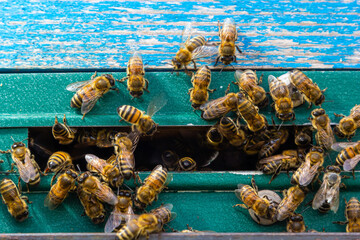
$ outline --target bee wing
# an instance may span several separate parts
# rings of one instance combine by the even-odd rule
[[[235,25],[235,23],[234,19],[230,18],[226,18],[224,21],[222,29],[227,28],[232,25]],[[225,39],[229,36],[231,37],[233,34],[233,32],[227,31],[223,32],[225,31],[220,31],[222,32],[222,36],[220,36],[224,39]]]
[[[205,167],[210,165],[219,155],[219,151],[215,151],[209,158],[209,159],[204,162],[200,167]]]
[[[241,194],[241,188],[240,190],[239,188],[235,190],[235,193],[236,197],[242,201]]]
[[[288,86],[290,83],[291,85],[290,78],[291,80],[290,73],[291,72],[288,72],[278,77],[278,81],[279,80],[283,82]]]
[[[92,154],[86,154],[85,157],[86,162],[89,163],[89,164],[100,172],[102,172],[103,168],[106,163],[103,159],[101,159],[98,157]]]
[[[135,150],[139,141],[140,137],[140,133],[137,131],[134,131],[130,132],[127,136],[132,142],[132,146],[131,151],[133,154]]]
[[[205,46],[200,46],[195,49],[194,50],[192,54],[192,59],[194,60],[202,58],[210,57],[213,56],[218,55],[218,46],[214,46],[204,45]]]
[[[118,201],[117,197],[113,192],[111,189],[111,188],[104,184],[100,183],[100,181],[97,181],[97,187],[95,190],[95,195],[102,201],[107,203],[111,205],[116,205]]]
[[[277,154],[279,155],[276,155],[262,159],[257,163],[261,165],[263,164],[267,164],[267,163],[279,160],[286,159],[290,159],[294,157],[286,155],[281,154]]]
[[[30,179],[30,173],[28,169],[29,168],[26,168],[25,164],[22,163],[22,161],[15,157],[13,157],[13,159],[16,165],[20,175],[21,179],[26,183],[28,183]]]
[[[103,94],[102,92],[98,91],[92,93],[94,94],[90,94],[90,96],[86,95],[82,98],[82,102],[81,111],[82,114],[86,114],[94,107],[96,103]]]
[[[164,187],[168,186],[173,179],[173,174],[172,173],[168,173],[167,176],[167,178],[164,184]]]
[[[326,130],[322,128],[318,128],[318,130],[317,134],[319,134],[319,138],[322,139],[322,143],[325,149],[330,149],[334,142],[334,137],[332,133],[332,131],[330,125],[329,125]]]
[[[182,35],[182,39],[180,45],[181,47],[185,47],[186,43],[191,39],[192,32],[193,30],[191,22],[188,22],[184,29],[183,28]]]
[[[318,169],[321,164],[320,162],[319,162],[315,164],[311,167],[310,166],[310,161],[306,161],[305,164],[305,168],[303,169],[304,171],[300,174],[299,179],[299,185],[304,186],[306,186],[310,184],[316,174]]]
[[[104,232],[106,233],[110,233],[122,223],[122,219],[123,219],[122,215],[114,209],[111,213],[105,225]]]
[[[49,208],[50,210],[54,210],[56,208],[60,205],[62,201],[59,203],[55,203],[52,201],[51,200],[49,196],[49,194],[48,194],[45,199],[44,202],[44,206]]]
[[[28,151],[30,150],[26,151],[25,155],[24,166],[27,170],[29,173],[29,180],[31,180],[35,179],[36,175],[37,172],[33,163],[30,155],[30,151]]]
[[[323,181],[323,182],[316,194],[312,202],[312,208],[315,210],[319,208],[324,203],[326,199],[326,195],[328,188],[328,183],[327,181]]]
[[[203,115],[202,116],[203,118],[208,120],[217,118],[225,114],[229,111],[229,108],[227,107],[223,104],[226,99],[227,99],[225,95],[224,97],[218,98],[201,105],[199,109],[203,111]],[[211,114],[210,115],[210,111],[208,110],[211,110]]]
[[[337,184],[336,189],[334,189],[333,195],[332,199],[330,203],[330,209],[335,213],[336,213],[339,207],[339,184],[338,186]],[[340,182],[339,183],[340,185]]]
[[[356,142],[337,142],[333,144],[332,143],[331,149],[332,149],[339,152],[340,151],[346,148],[355,146],[358,143]]]
[[[155,96],[150,102],[148,106],[147,113],[150,116],[152,116],[166,105],[167,101],[167,99],[164,93],[163,93]]]
[[[66,90],[73,92],[75,92],[87,84],[91,83],[94,80],[88,80],[84,81],[81,81],[72,83],[66,86]]]
[[[346,160],[344,163],[343,167],[344,171],[350,171],[354,169],[360,160],[360,154],[359,154],[354,157]]]

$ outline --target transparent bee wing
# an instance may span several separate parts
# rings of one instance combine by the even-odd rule
[[[275,76],[271,75],[269,75],[268,78],[268,82],[269,84],[272,83],[279,81],[278,80]]]
[[[150,116],[152,116],[166,105],[167,101],[166,95],[163,93],[156,95],[150,102],[147,110],[147,114]]]
[[[356,142],[337,142],[333,144],[332,143],[331,149],[332,149],[339,152],[344,149],[348,147],[352,147],[356,145],[358,143]]]
[[[240,82],[241,75],[245,72],[241,70],[236,70],[234,74],[234,76],[237,82]]]
[[[193,30],[191,22],[188,22],[183,31],[182,32],[182,39],[180,45],[181,47],[185,47],[186,43],[191,39],[192,32]]]
[[[132,54],[132,58],[139,58],[142,62],[142,54],[141,56],[140,52],[136,51]]]
[[[336,213],[339,207],[339,186],[337,186],[337,188],[334,193],[333,196],[332,201],[330,203],[330,209],[335,213]]]
[[[231,110],[224,104],[224,101],[228,98],[225,96],[213,100],[201,105],[199,109],[203,111],[202,117],[207,120],[218,118],[224,115]]]
[[[110,233],[119,226],[122,222],[123,217],[114,209],[111,213],[105,225],[104,232],[106,233]]]
[[[103,94],[102,92],[92,92],[94,93],[90,95],[90,97],[87,96],[89,95],[84,95],[84,97],[82,99],[81,113],[84,114],[86,114],[91,111],[91,110],[95,105],[96,103]]]
[[[234,33],[231,31],[228,30],[232,28],[231,26],[234,25],[235,27],[235,21],[231,18],[226,18],[224,21],[222,28],[221,34],[221,38],[223,39],[227,39],[227,38],[232,36]]]
[[[100,172],[104,171],[103,170],[104,165],[106,162],[102,159],[101,159],[98,157],[92,154],[86,154],[85,157],[86,162],[89,163],[89,164]]]
[[[27,170],[29,174],[29,180],[34,180],[36,178],[36,174],[37,172],[33,163],[30,155],[30,151],[28,149],[25,154],[24,162],[24,166]]]
[[[354,169],[360,160],[360,154],[352,158],[348,159],[344,162],[343,169],[345,171],[350,171]]]
[[[240,190],[238,186],[238,189],[235,190],[235,193],[236,197],[242,201],[241,192],[241,188]]]
[[[330,149],[334,142],[334,137],[332,133],[331,127],[329,125],[330,130],[328,129],[326,130],[322,128],[319,128],[317,134],[318,134],[318,138],[322,140],[322,144],[324,148],[329,149]]]
[[[164,187],[168,186],[173,179],[173,174],[172,173],[168,173],[167,176],[167,178],[164,184]]]
[[[132,144],[131,152],[133,153],[135,150],[139,141],[140,137],[140,133],[137,131],[133,131],[131,132],[126,136],[131,140]]]
[[[261,165],[263,164],[266,164],[272,162],[284,159],[290,159],[294,157],[292,156],[285,155],[281,154],[277,154],[279,155],[275,155],[267,158],[262,159],[257,163]]]
[[[219,151],[215,151],[209,158],[209,159],[205,161],[203,165],[199,166],[201,167],[205,167],[210,165],[219,155]]]
[[[312,208],[315,210],[319,208],[325,202],[326,198],[326,194],[328,187],[328,183],[327,181],[323,181],[323,182],[316,194],[312,202]]]
[[[13,157],[13,159],[16,165],[20,175],[21,179],[26,183],[28,183],[30,180],[30,174],[29,169],[24,165],[26,164],[23,164],[21,160],[15,157]]]
[[[60,204],[60,203],[55,204],[53,201],[52,202],[49,196],[49,194],[48,194],[45,199],[44,202],[44,206],[50,209],[51,210],[53,210],[57,208]]]
[[[218,46],[212,46],[207,45],[203,46],[200,46],[195,49],[194,50],[192,54],[192,60],[214,56],[216,55],[217,57],[218,53]]]
[[[290,72],[288,72],[278,77],[279,80],[283,82],[287,85],[291,84],[290,79],[291,79],[290,74]]]
[[[310,166],[310,161],[306,161],[305,164],[305,168],[302,170],[304,170],[301,175],[300,173],[299,180],[299,185],[302,186],[306,186],[310,184],[314,178],[317,172],[318,172],[318,168],[320,167],[321,163],[319,162],[315,164],[311,167]]]
[[[161,207],[168,209],[170,212],[173,208],[173,204],[168,203],[166,204],[165,204]]]
[[[111,189],[111,188],[104,184],[100,183],[100,181],[97,181],[97,187],[94,192],[95,195],[102,201],[107,203],[111,205],[116,205],[118,201],[117,197],[113,192]]]
[[[81,81],[72,83],[66,86],[66,90],[73,92],[75,92],[79,90],[81,88],[87,84],[91,83],[94,80],[88,80],[84,81]]]

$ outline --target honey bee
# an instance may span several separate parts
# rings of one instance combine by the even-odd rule
[[[49,158],[47,164],[47,166],[44,172],[45,173],[50,172],[48,171],[55,172],[59,172],[71,166],[72,166],[72,159],[70,155],[66,152],[60,151],[56,151],[58,152],[54,152]]]
[[[103,205],[97,198],[94,194],[84,191],[82,187],[78,185],[77,189],[77,193],[81,203],[84,207],[85,213],[91,220],[94,224],[99,224],[103,222],[104,222],[106,213],[105,209]]]
[[[258,169],[266,174],[274,174],[269,182],[269,184],[275,179],[280,172],[280,171],[284,170],[288,171],[292,169],[295,169],[300,166],[300,164],[304,161],[305,155],[303,151],[299,149],[300,150],[286,150],[284,151],[280,154],[268,157],[268,158],[261,159],[258,163]]]
[[[312,131],[310,127],[303,127],[300,129],[297,127],[295,131],[295,139],[294,141],[296,145],[300,148],[307,148],[312,142]]]
[[[208,101],[209,96],[208,92],[213,92],[217,89],[209,89],[209,87],[211,80],[211,71],[208,66],[201,66],[197,71],[192,77],[191,82],[194,88],[190,88],[188,93],[190,96],[190,103],[191,101],[193,109],[198,109],[200,106]]]
[[[320,108],[318,109],[314,109],[311,113],[311,117],[309,118],[311,121],[313,128],[317,130],[315,137],[317,143],[322,147],[328,150],[330,150],[332,145],[335,141],[335,138],[332,130],[330,124],[330,119],[328,115],[326,113],[324,109]]]
[[[14,142],[10,150],[4,151],[0,151],[0,153],[11,153],[11,156],[14,163],[11,164],[11,168],[10,172],[12,172],[14,168],[15,164],[19,172],[19,189],[20,187],[20,178],[28,185],[34,186],[40,183],[40,168],[34,158],[34,155],[32,155],[29,149],[30,148],[27,148],[23,142]]]
[[[305,161],[301,165],[294,173],[291,179],[291,184],[298,184],[301,186],[306,186],[310,184],[318,173],[324,162],[324,150],[320,147],[315,146],[310,149],[309,153],[306,154]]]
[[[29,213],[27,203],[24,201],[29,199],[25,196],[21,196],[21,195],[14,182],[7,178],[5,178],[1,180],[0,185],[0,192],[3,201],[6,205],[10,214],[18,221],[21,222],[28,218]]]
[[[348,221],[342,222],[332,222],[335,223],[343,225],[346,224],[346,232],[360,232],[360,203],[358,199],[354,197],[353,197],[347,202],[345,198],[345,202],[346,206],[345,211],[345,216],[347,220]]]
[[[284,128],[278,129],[280,130],[273,129],[268,132],[268,134],[270,138],[269,139],[261,148],[258,155],[259,159],[270,157],[272,155],[277,151],[279,150],[280,146],[284,144],[287,141],[289,134],[288,130]]]
[[[238,114],[243,118],[247,125],[247,129],[248,129],[252,132],[257,132],[266,130],[268,124],[266,119],[264,115],[259,114],[258,109],[255,105],[250,102],[243,94],[239,94],[238,101]]]
[[[240,184],[238,184],[238,189],[235,190],[235,195],[245,204],[237,204],[233,206],[239,206],[243,208],[249,209],[251,208],[254,212],[259,223],[260,221],[260,217],[262,217],[268,219],[273,219],[275,215],[276,211],[276,207],[268,198],[264,197],[262,198],[258,196],[258,189],[255,183],[254,176],[251,181],[252,183],[252,187],[248,185]]]
[[[295,108],[303,104],[305,100],[304,99],[304,94],[301,93],[291,82],[290,72],[288,72],[278,77],[278,81],[279,80],[285,83],[289,90],[290,96],[293,103],[293,107]]]
[[[223,142],[223,136],[220,132],[217,126],[213,126],[207,131],[206,136],[206,142],[213,148],[218,150]]]
[[[156,232],[160,232],[163,228],[163,226],[172,220],[176,217],[176,213],[172,212],[171,211],[173,207],[173,205],[171,204],[166,204],[150,211],[151,214],[155,215],[159,223],[158,228]]]
[[[245,132],[239,127],[235,123],[230,117],[222,117],[221,119],[218,127],[220,132],[229,142],[232,146],[238,147],[242,146],[247,143],[246,142],[247,140]]]
[[[135,52],[129,60],[127,67],[126,74],[127,72],[127,76],[117,81],[122,82],[128,80],[127,85],[128,90],[133,98],[138,98],[142,96],[144,90],[148,92],[148,87],[149,81],[145,78],[144,77],[145,73],[142,58],[140,54],[136,52]]]
[[[148,205],[152,204],[152,202],[158,198],[158,194],[171,182],[172,178],[172,174],[168,174],[166,168],[160,165],[157,165],[150,174],[144,181],[143,185],[139,187],[136,191],[136,195],[134,200],[134,204],[137,208],[142,209],[143,209]]]
[[[360,141],[356,142],[342,142],[334,143],[331,148],[337,151],[340,151],[336,159],[336,164],[340,166],[343,166],[344,171],[350,171],[354,169],[357,164],[360,160]]]
[[[159,223],[157,217],[153,214],[149,213],[145,213],[140,215],[137,219],[133,219],[127,223],[127,224],[118,231],[116,235],[117,236],[119,240],[127,240],[138,239],[142,236],[149,237],[149,234],[157,231],[159,227]]]
[[[79,184],[82,189],[82,191],[84,191],[87,193],[96,195],[96,196],[100,201],[105,202],[111,205],[113,205],[117,204],[117,197],[106,183],[101,183],[99,179],[91,174],[90,172],[84,172],[79,176],[77,180]]]
[[[65,199],[70,191],[75,189],[75,184],[77,176],[78,178],[78,173],[71,169],[68,169],[62,174],[58,178],[56,183],[52,186],[48,194],[45,199],[44,203],[44,207],[45,206],[52,210],[58,207]]]
[[[108,74],[104,74],[100,76],[96,77],[97,73],[96,71],[95,73],[91,78],[91,80],[72,83],[67,86],[66,89],[72,92],[76,92],[74,96],[72,97],[70,106],[74,108],[81,108],[81,112],[83,115],[82,120],[88,112],[93,108],[98,100],[105,94],[110,90],[119,90],[114,87],[115,83],[115,80],[112,75]]]
[[[261,76],[259,81],[255,72],[251,70],[247,70],[243,71],[237,70],[235,73],[236,84],[234,81],[233,83],[238,86],[240,90],[244,91],[249,96],[249,100],[255,105],[260,108],[263,108],[267,106],[269,102],[269,99],[267,98],[265,90],[260,86],[258,85],[262,83],[262,76]]]
[[[165,100],[163,95],[159,95],[150,102],[147,110],[147,114],[140,110],[132,106],[128,105],[123,105],[118,107],[117,110],[118,115],[124,120],[132,124],[132,131],[137,131],[144,135],[148,136],[152,136],[157,130],[157,125],[151,117],[164,106],[168,102]]]
[[[79,144],[83,144],[89,146],[96,146],[100,148],[106,148],[113,147],[115,136],[115,135],[119,132],[115,130],[110,128],[93,128],[89,129],[85,128],[83,128],[79,130],[77,134],[76,139]]]
[[[295,115],[293,111],[293,103],[290,97],[290,93],[288,88],[286,84],[272,75],[269,75],[268,80],[269,84],[270,94],[274,101],[274,105],[276,113],[275,115],[281,120],[286,121],[295,119]]]
[[[278,221],[282,221],[291,216],[295,213],[294,212],[297,208],[303,201],[307,192],[307,189],[303,188],[298,185],[296,185],[286,190],[286,188],[283,192],[284,197],[278,206],[276,213],[276,218]]]
[[[105,233],[108,233],[113,231],[118,228],[123,226],[134,218],[134,212],[132,208],[133,203],[132,202],[132,196],[130,191],[122,190],[120,190],[118,194],[118,202],[114,207],[114,209],[108,219],[105,226]]]
[[[296,69],[290,72],[290,80],[293,85],[302,93],[304,94],[304,95],[305,100],[309,103],[309,108],[313,104],[317,105],[321,105],[324,101],[325,100],[325,96],[323,94],[326,90],[327,89],[321,90],[320,89],[316,83],[315,83],[302,72]]]
[[[351,138],[355,135],[356,130],[360,125],[360,105],[356,105],[351,109],[349,117],[341,114],[334,114],[339,117],[343,117],[340,121],[338,125],[334,128],[334,133],[340,138],[347,138],[350,142]]]
[[[179,158],[179,157],[175,152],[168,150],[162,153],[162,160],[168,171],[196,171],[196,168],[197,164],[195,160],[189,157],[187,157]]]
[[[94,168],[95,168],[103,180],[107,183],[114,187],[120,187],[124,180],[118,168],[117,167],[98,157],[92,154],[86,154],[85,157],[86,162]]]
[[[303,217],[301,214],[297,214],[295,213],[289,217],[286,228],[287,230],[287,232],[296,233],[300,232],[304,232],[306,231],[306,227],[304,222]]]
[[[317,208],[320,212],[325,213],[331,210],[335,213],[337,212],[339,205],[339,191],[341,183],[341,175],[340,177],[341,169],[337,166],[327,166],[323,177],[323,181],[321,186],[315,196],[312,202],[312,207],[315,211]]]
[[[269,140],[268,136],[265,136],[265,134],[255,134],[252,136],[248,136],[248,139],[243,149],[247,156],[248,155],[254,155],[259,154],[260,151],[263,145]]]
[[[65,114],[64,113],[63,123],[59,123],[56,115],[55,118],[55,122],[53,126],[52,127],[52,133],[54,138],[59,141],[59,144],[66,145],[71,143],[74,141],[76,132],[78,130],[75,128],[70,128],[67,124],[67,122]]]
[[[201,115],[202,118],[206,120],[210,120],[214,119],[219,118],[227,114],[228,112],[237,110],[239,100],[243,97],[243,94],[239,93],[229,93],[222,97],[218,98],[205,103],[200,106],[200,110],[202,110],[203,111]]]
[[[220,25],[220,21],[219,23],[218,21],[219,35],[221,42],[218,48],[219,55],[216,60],[215,66],[216,66],[219,60],[225,65],[227,65],[233,62],[236,62],[236,54],[235,56],[236,51],[235,48],[240,52],[238,53],[242,53],[240,49],[235,43],[238,37],[236,26],[234,20],[230,18],[226,18],[221,29]]]

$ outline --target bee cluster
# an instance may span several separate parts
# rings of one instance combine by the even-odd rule
[[[51,152],[43,173],[34,156],[23,142],[14,142],[10,150],[0,152],[10,154],[13,161],[10,173],[15,165],[19,173],[19,188],[9,179],[3,179],[0,183],[0,192],[10,214],[19,221],[25,220],[29,214],[26,197],[21,195],[20,180],[31,186],[39,184],[41,174],[53,173],[50,190],[44,201],[46,207],[54,209],[60,205],[71,191],[76,191],[85,213],[95,225],[105,221],[106,212],[104,204],[111,205],[113,209],[105,225],[105,232],[117,232],[118,239],[136,239],[162,230],[176,215],[172,211],[172,204],[166,204],[150,211],[136,215],[134,209],[142,212],[157,199],[162,190],[172,181],[172,174],[167,171],[194,171],[208,166],[218,158],[219,152],[229,147],[257,159],[257,169],[271,176],[269,184],[283,171],[295,170],[290,181],[294,186],[283,191],[283,200],[274,192],[267,190],[258,191],[254,178],[251,185],[239,184],[234,194],[244,203],[235,205],[248,209],[256,223],[267,225],[288,219],[287,232],[302,232],[306,230],[302,216],[294,212],[304,200],[314,182],[318,180],[319,174],[324,171],[323,181],[312,202],[312,207],[324,213],[338,210],[340,189],[343,185],[340,166],[346,171],[352,171],[360,160],[360,142],[335,142],[334,132],[339,138],[352,138],[360,124],[360,106],[356,105],[351,111],[349,116],[336,115],[342,118],[337,126],[332,130],[329,117],[322,107],[310,111],[310,126],[297,126],[294,133],[290,133],[285,127],[275,125],[269,126],[268,121],[259,109],[265,108],[270,102],[266,92],[261,86],[262,82],[253,70],[235,71],[233,84],[239,88],[239,92],[230,92],[230,82],[224,96],[209,101],[209,94],[216,90],[210,89],[211,71],[207,65],[196,69],[195,59],[216,56],[215,66],[219,61],[226,65],[236,62],[235,51],[242,52],[235,43],[237,39],[236,25],[232,19],[226,19],[224,23],[218,25],[220,41],[216,46],[201,36],[191,37],[191,31],[188,26],[183,33],[183,44],[172,61],[174,70],[184,69],[191,78],[192,87],[189,91],[191,105],[195,111],[201,110],[201,118],[208,120],[218,119],[217,123],[209,128],[204,135],[205,148],[209,150],[206,160],[200,161],[189,156],[180,156],[176,151],[168,150],[161,153],[162,163],[154,168],[143,183],[135,171],[135,152],[141,137],[150,137],[157,133],[158,126],[151,117],[167,103],[162,95],[157,95],[150,103],[146,113],[130,105],[121,105],[116,109],[120,119],[132,124],[130,133],[105,128],[97,129],[86,129],[70,127],[64,115],[63,123],[59,122],[56,116],[52,131],[53,138],[61,145],[69,145],[75,142],[101,148],[111,148],[114,152],[106,159],[89,153],[84,156],[88,171],[82,172],[74,166],[72,155],[64,151]],[[104,94],[111,90],[118,90],[115,86],[116,81],[123,82],[127,81],[127,88],[132,98],[140,98],[148,88],[149,82],[146,78],[141,56],[137,52],[129,59],[126,78],[117,81],[110,73],[99,76],[95,73],[89,81],[71,83],[66,89],[75,93],[71,100],[71,107],[80,108],[84,118]],[[291,121],[295,119],[295,108],[307,102],[311,105],[321,106],[325,99],[324,91],[300,70],[296,69],[278,77],[270,75],[268,81],[273,110],[276,117],[282,121]],[[346,222],[337,222],[347,224],[346,232],[360,231],[358,227],[360,202],[355,198],[351,198],[346,206]],[[335,164],[324,167],[326,152],[332,149],[340,151]],[[278,153],[290,137],[294,138],[295,149],[285,149]],[[136,191],[125,190],[124,180],[131,180],[137,185]],[[187,67],[193,61],[196,72],[192,74]],[[316,145],[313,145],[312,131],[315,131]]]

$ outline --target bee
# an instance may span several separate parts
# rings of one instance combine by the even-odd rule
[[[136,191],[136,195],[134,200],[134,204],[137,208],[142,209],[143,209],[148,205],[152,204],[152,202],[158,198],[158,194],[171,182],[172,178],[172,174],[168,174],[166,168],[160,165],[157,165],[150,174],[144,181],[143,185],[139,187]]]
[[[305,155],[304,151],[298,150],[285,150],[280,154],[272,156],[262,159],[258,162],[258,169],[266,174],[274,174],[269,182],[269,184],[273,181],[282,170],[286,170],[288,171],[292,169],[295,169],[300,166],[300,164],[304,161]]]
[[[272,155],[277,151],[279,150],[280,146],[284,144],[287,141],[289,134],[288,130],[284,128],[282,128],[278,130],[274,129],[270,131],[269,132],[268,134],[270,138],[269,139],[261,148],[258,155],[259,159],[270,157]]]
[[[345,198],[345,202],[346,206],[345,211],[345,216],[347,220],[348,221],[342,222],[332,222],[335,223],[343,225],[346,224],[346,232],[360,232],[360,203],[358,199],[354,197],[353,197],[347,202]]]
[[[83,115],[82,120],[88,112],[93,108],[98,100],[105,94],[110,90],[119,90],[114,87],[115,83],[115,80],[112,75],[108,74],[104,74],[100,76],[96,77],[97,73],[96,71],[95,73],[91,78],[91,80],[72,83],[67,86],[66,89],[72,92],[76,92],[74,96],[72,97],[71,101],[70,106],[74,108],[81,108],[81,112]]]
[[[341,183],[341,175],[340,177],[341,169],[337,166],[327,166],[323,177],[323,181],[321,186],[315,196],[312,202],[312,207],[315,211],[317,208],[320,212],[325,213],[331,210],[335,213],[337,212],[339,205],[339,191]]]
[[[54,172],[58,172],[62,171],[62,170],[72,166],[72,159],[70,155],[66,152],[60,151],[56,151],[58,152],[54,152],[49,158],[47,164],[47,166],[44,172],[45,173],[50,172],[48,171]]]
[[[89,146],[96,146],[100,148],[106,148],[113,147],[115,136],[115,135],[119,132],[115,130],[110,128],[94,128],[88,129],[84,128],[79,131],[78,132],[76,139],[79,144],[83,144]]]
[[[304,188],[299,186],[300,185],[295,185],[286,190],[286,188],[283,192],[284,197],[278,206],[276,213],[276,218],[278,221],[282,221],[291,216],[292,216],[294,212],[297,208],[303,201],[308,190]]]
[[[258,189],[255,183],[255,181],[253,177],[251,181],[252,183],[252,187],[248,185],[240,184],[237,185],[238,189],[235,190],[235,195],[245,204],[237,204],[233,206],[239,206],[243,208],[250,209],[250,208],[254,211],[256,219],[260,222],[260,217],[262,217],[268,219],[273,219],[275,215],[276,211],[276,206],[266,197],[259,197],[258,193]]]
[[[302,72],[296,69],[290,72],[290,80],[291,82],[300,92],[304,94],[305,101],[306,100],[309,104],[309,108],[313,104],[317,105],[321,105],[324,101],[325,100],[325,96],[323,94],[326,90],[327,89],[321,90],[320,89],[316,83],[315,83]]]
[[[300,232],[304,232],[306,231],[306,227],[304,222],[303,217],[301,214],[297,214],[295,213],[289,217],[288,221],[286,226],[287,232],[296,233]]]
[[[312,131],[310,127],[302,127],[300,130],[297,126],[295,132],[295,139],[294,141],[296,145],[300,148],[307,148],[312,142]]]
[[[148,238],[150,233],[157,231],[159,227],[159,223],[157,217],[153,214],[149,213],[145,213],[140,215],[137,219],[133,219],[130,221],[123,227],[117,232],[116,236],[117,236],[119,240],[127,240],[138,239],[142,236],[144,236]]]
[[[225,115],[229,112],[232,111],[236,111],[238,106],[238,103],[241,97],[243,97],[243,94],[239,93],[229,93],[222,97],[218,98],[205,103],[200,106],[200,110],[202,110],[203,111],[201,115],[202,118],[206,120],[210,120],[215,119],[221,117]]]
[[[65,114],[64,113],[63,123],[59,123],[56,115],[55,118],[55,122],[53,126],[52,127],[52,134],[54,138],[54,139],[59,141],[59,144],[66,145],[71,143],[74,141],[77,130],[76,128],[70,128],[67,124],[67,122]]]
[[[155,215],[159,223],[159,226],[157,231],[155,232],[160,232],[162,229],[163,231],[163,226],[172,220],[176,217],[176,213],[172,212],[171,211],[173,207],[173,205],[171,204],[166,204],[150,211],[151,214]]]
[[[135,52],[129,60],[126,71],[127,75],[128,76],[116,81],[123,82],[127,80],[128,80],[127,85],[127,89],[132,97],[134,98],[138,98],[142,96],[144,90],[148,92],[148,87],[149,81],[145,78],[144,77],[145,73],[142,58],[140,54],[136,52]]]
[[[118,203],[114,206],[114,210],[111,213],[106,223],[105,228],[105,233],[108,233],[113,231],[118,228],[123,226],[134,218],[134,212],[132,206],[133,205],[132,200],[132,196],[130,191],[122,190],[120,190],[118,194]]]
[[[0,185],[0,193],[2,197],[3,203],[5,203],[7,207],[9,212],[17,221],[21,222],[28,218],[29,213],[27,203],[24,201],[29,199],[25,196],[21,196],[21,195],[18,189],[13,181],[7,178],[5,178],[1,180]]]
[[[56,182],[51,188],[49,192],[44,201],[44,206],[45,206],[52,210],[58,207],[65,199],[70,191],[75,189],[75,183],[78,176],[78,173],[71,169],[67,169],[64,173],[60,175]]]
[[[223,136],[220,132],[217,126],[213,126],[207,131],[206,136],[206,142],[213,148],[218,150],[223,142]]]
[[[117,110],[118,115],[124,120],[132,124],[132,131],[137,131],[144,135],[148,136],[152,136],[157,130],[157,125],[152,118],[152,116],[164,106],[167,102],[162,95],[159,95],[150,102],[147,110],[147,114],[140,110],[132,106],[128,105],[123,105],[118,107]]]
[[[220,25],[220,21],[219,23],[218,21],[219,35],[221,42],[218,48],[219,55],[216,60],[215,66],[216,66],[219,60],[225,65],[227,65],[233,62],[236,62],[236,54],[235,56],[236,51],[235,48],[240,52],[238,53],[242,53],[240,49],[235,43],[238,37],[236,26],[234,20],[230,18],[226,18],[221,29]]]
[[[104,183],[100,182],[100,180],[89,172],[84,172],[79,176],[77,180],[79,184],[83,191],[90,194],[94,194],[100,201],[105,202],[111,205],[113,205],[117,204],[117,197],[113,192],[109,186]]]
[[[0,153],[11,153],[11,156],[14,163],[11,164],[11,168],[10,172],[12,172],[15,164],[19,172],[19,189],[20,187],[20,178],[28,185],[34,186],[39,184],[40,180],[40,168],[35,160],[34,155],[32,155],[29,149],[30,148],[27,148],[23,142],[14,142],[10,150],[4,151],[0,151]]]
[[[274,101],[274,106],[276,113],[275,115],[281,120],[286,121],[295,119],[295,115],[293,111],[293,103],[290,97],[290,93],[288,88],[286,84],[272,75],[269,75],[268,80],[269,84],[270,94]]]
[[[318,109],[314,109],[311,113],[311,117],[309,118],[311,121],[312,125],[315,130],[317,130],[315,137],[317,143],[322,147],[328,150],[330,150],[332,145],[335,141],[335,138],[332,129],[330,125],[330,119],[328,115],[326,113],[324,109],[320,108]]]
[[[120,187],[124,180],[118,168],[117,167],[98,157],[92,154],[86,154],[85,157],[86,162],[94,168],[96,169],[96,170],[104,181],[105,182],[109,184],[114,187]]]
[[[89,193],[85,191],[84,190],[82,186],[78,186],[77,189],[77,193],[81,203],[83,205],[85,213],[91,220],[94,224],[99,224],[103,222],[104,222],[106,213],[104,206],[97,198],[95,194]]]
[[[331,148],[337,151],[340,151],[336,159],[336,164],[340,166],[343,166],[344,171],[350,171],[354,169],[357,164],[360,160],[360,141],[356,142],[344,142],[334,143]]]
[[[360,125],[360,105],[356,105],[351,109],[349,117],[341,114],[334,114],[339,117],[343,117],[340,121],[338,125],[334,128],[334,133],[340,138],[347,138],[350,142],[351,138],[355,135],[356,130]]]
[[[321,147],[315,146],[310,149],[309,153],[306,154],[305,161],[300,166],[294,173],[291,179],[291,184],[298,184],[301,186],[306,186],[310,184],[319,172],[319,169],[321,169],[324,162],[324,151]]]
[[[265,90],[260,86],[258,85],[262,83],[262,76],[261,76],[259,81],[255,72],[251,70],[247,70],[243,71],[237,70],[235,73],[236,84],[234,81],[233,83],[238,86],[240,90],[245,92],[249,96],[249,100],[255,105],[260,108],[263,108],[267,106],[269,102],[269,99],[267,98]]]
[[[235,123],[230,117],[222,117],[221,119],[218,127],[220,132],[229,142],[232,146],[238,147],[242,146],[247,143],[246,142],[247,140],[245,132],[239,127]]]
[[[191,101],[193,109],[198,109],[201,105],[207,102],[209,97],[209,93],[207,92],[213,92],[217,89],[209,89],[209,87],[211,80],[211,71],[208,66],[201,66],[197,71],[192,77],[191,82],[193,86],[194,87],[189,89],[188,93],[190,96],[190,103]]]
[[[179,158],[179,157],[175,152],[168,150],[162,153],[162,160],[168,171],[196,171],[197,164],[195,160],[189,157],[187,157]]]
[[[268,136],[265,136],[265,134],[255,134],[252,136],[248,136],[248,139],[243,149],[247,156],[248,155],[254,155],[259,154],[260,150],[261,150],[262,146],[268,142],[269,138]]]
[[[247,125],[247,129],[248,129],[252,132],[257,132],[266,130],[268,124],[266,119],[264,115],[259,114],[258,109],[255,105],[250,102],[243,94],[237,94],[241,95],[237,98],[239,99],[238,104],[238,114],[243,118]]]
[[[291,82],[290,72],[286,72],[288,73],[282,75],[277,78],[284,83],[285,83],[289,90],[289,94],[293,103],[293,107],[295,108],[303,104],[305,100],[304,99],[304,94],[299,91]]]

